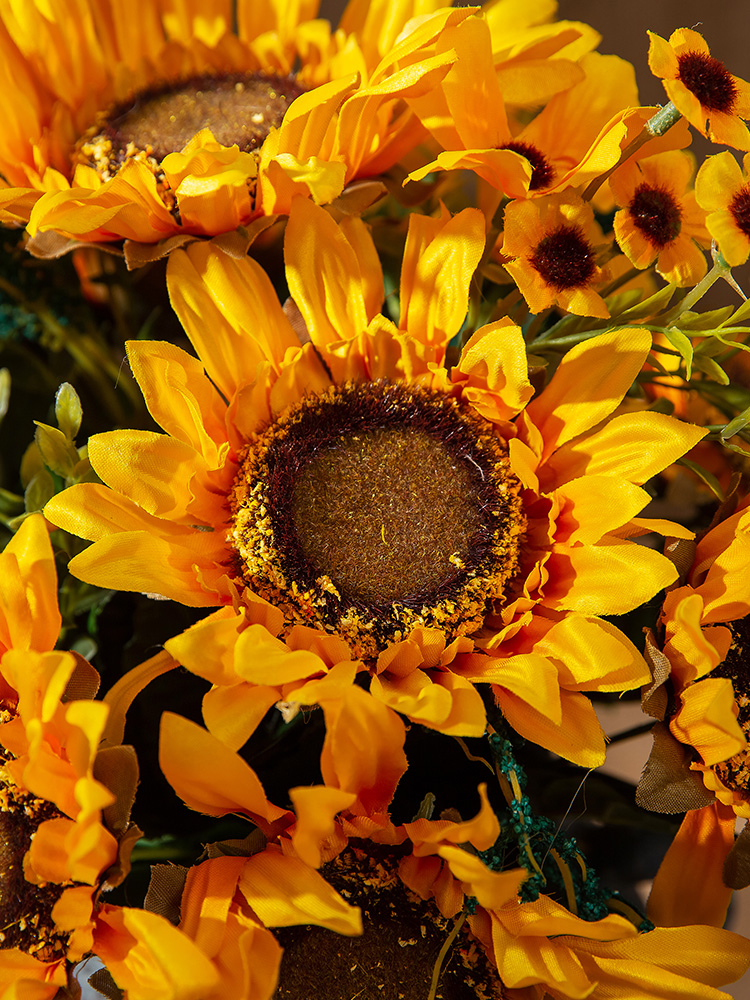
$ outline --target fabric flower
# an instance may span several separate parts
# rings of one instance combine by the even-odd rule
[[[740,977],[750,964],[750,942],[711,923],[686,925],[687,914],[703,911],[693,900],[679,921],[666,912],[674,858],[669,859],[652,895],[655,908],[664,910],[667,925],[640,933],[631,921],[616,913],[587,921],[546,895],[521,903],[518,893],[528,874],[524,868],[492,868],[487,860],[501,835],[501,824],[490,806],[485,786],[479,786],[481,808],[471,820],[423,817],[396,827],[386,813],[372,814],[363,806],[368,789],[355,778],[347,787],[327,785],[290,789],[294,809],[274,838],[265,843],[253,834],[230,845],[209,847],[207,859],[189,869],[161,865],[153,871],[150,898],[161,912],[178,918],[174,900],[179,900],[180,929],[206,950],[221,974],[218,996],[226,995],[229,984],[238,1000],[265,1000],[294,983],[300,995],[320,995],[323,980],[346,988],[366,974],[385,986],[392,975],[400,986],[412,982],[402,954],[424,983],[432,972],[438,945],[429,952],[437,928],[439,945],[456,938],[453,960],[463,981],[485,983],[488,996],[498,990],[513,1000],[581,1000],[585,997],[627,1000],[648,983],[649,995],[687,1000],[727,1000],[715,987]],[[162,725],[160,760],[169,781],[192,808],[214,815],[258,809],[258,798],[250,807],[247,782],[237,782],[238,768],[251,769],[207,733],[200,736],[203,775],[185,763],[185,754],[194,757],[198,726],[167,714]],[[331,746],[335,772],[348,771],[347,748]],[[245,961],[237,961],[239,945],[244,949]],[[694,867],[695,880],[699,880],[704,869]]]
[[[151,914],[100,905],[101,890],[118,885],[128,872],[131,846],[141,833],[128,818],[137,782],[137,766],[131,747],[100,744],[109,711],[106,704],[93,700],[99,678],[94,669],[79,656],[53,650],[60,627],[54,559],[45,522],[40,515],[31,515],[21,525],[0,556],[0,653],[0,831],[3,846],[0,878],[4,921],[0,954],[0,997],[17,1000],[51,1000],[67,983],[74,964],[91,951],[112,956],[111,973],[123,987],[137,967],[140,979],[128,996],[145,1000],[152,985],[161,984],[164,994],[188,1000],[196,983],[206,987],[215,973],[204,956],[165,921]],[[183,963],[171,972],[160,968],[158,956],[166,947]],[[115,949],[112,934],[113,921],[122,929]]]
[[[597,264],[597,243],[601,243],[591,207],[575,195],[557,194],[534,200],[515,200],[505,208],[503,242],[498,251],[502,264],[515,281],[533,313],[538,313],[554,305],[577,315],[607,318],[609,314],[605,303],[594,287],[603,282],[603,271]]]
[[[699,539],[683,585],[667,593],[660,616],[664,639],[650,650],[656,679],[645,695],[645,710],[666,724],[656,727],[654,753],[641,785],[641,800],[652,808],[694,808],[716,799],[743,818],[750,819],[750,801],[748,797],[748,734],[750,730],[746,645],[750,638],[747,624],[750,613],[750,501],[745,500],[733,515],[720,520]],[[695,753],[695,761],[689,755],[675,758],[669,736]],[[693,787],[689,772],[697,772],[706,788],[702,797]],[[667,711],[667,693],[662,685],[668,678],[674,694],[674,709]],[[690,796],[687,806],[679,797],[682,783],[684,794]],[[675,764],[666,771],[660,764],[668,758]]]
[[[706,226],[716,242],[723,257],[730,266],[738,266],[744,263],[750,254],[750,154],[744,158],[742,170],[730,152],[726,151],[704,161],[696,177],[695,192],[698,203],[707,213]]]
[[[705,136],[715,142],[722,143],[744,150],[750,149],[750,132],[742,120],[750,118],[750,84],[728,72],[722,63],[711,55],[705,39],[693,29],[679,28],[672,33],[668,42],[650,30],[649,66],[654,75],[661,78],[669,99],[686,119]]]
[[[287,279],[310,340],[302,344],[261,269],[250,260],[234,260],[205,243],[171,255],[168,279],[172,300],[201,361],[164,342],[130,344],[130,365],[164,434],[131,430],[98,434],[89,441],[89,459],[105,485],[83,484],[60,493],[45,509],[52,522],[95,543],[71,561],[70,572],[96,585],[160,594],[192,606],[226,606],[169,647],[192,669],[207,671],[217,687],[211,725],[234,728],[237,747],[250,735],[228,719],[235,694],[248,706],[258,685],[262,701],[313,699],[316,680],[340,691],[366,670],[372,695],[413,720],[456,735],[481,735],[486,717],[475,683],[489,683],[511,724],[525,736],[589,767],[604,759],[603,735],[584,690],[624,690],[645,682],[646,665],[622,632],[596,616],[623,613],[648,599],[676,577],[671,562],[627,538],[651,526],[636,519],[649,497],[640,485],[702,438],[706,432],[658,414],[632,414],[608,420],[641,368],[652,340],[645,330],[621,330],[595,338],[570,351],[545,390],[532,400],[522,335],[508,320],[481,328],[469,339],[454,370],[444,369],[446,346],[465,318],[469,283],[484,246],[484,219],[475,209],[437,219],[413,215],[402,266],[399,327],[381,315],[382,280],[370,235],[359,220],[335,223],[325,211],[298,198],[285,233]],[[211,641],[211,658],[198,651]]]
[[[37,255],[56,254],[79,243],[128,241],[129,263],[136,266],[154,255],[132,245],[165,242],[157,255],[188,239],[256,224],[243,236],[248,241],[288,208],[295,193],[328,204],[354,179],[372,177],[387,169],[418,142],[422,132],[402,100],[429,91],[449,67],[452,52],[434,50],[441,33],[473,12],[436,9],[399,37],[417,7],[407,4],[383,26],[375,3],[366,11],[354,2],[344,13],[339,33],[315,16],[317,3],[296,4],[281,0],[262,5],[246,0],[237,4],[237,34],[233,33],[233,3],[219,0],[208,13],[202,0],[187,0],[176,14],[171,2],[141,3],[127,10],[94,0],[61,0],[53,5],[0,6],[0,73],[7,99],[5,121],[0,133],[0,221],[27,226]]]
[[[628,161],[613,174],[610,181],[616,204],[621,207],[615,216],[613,225],[617,242],[635,267],[644,269],[656,260],[655,270],[667,281],[678,286],[694,286],[707,272],[706,258],[699,247],[709,243],[703,213],[696,203],[695,194],[688,189],[694,168],[692,158],[678,150],[634,162]]]

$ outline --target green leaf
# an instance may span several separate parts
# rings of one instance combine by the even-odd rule
[[[715,476],[692,461],[684,457],[677,460],[677,464],[684,466],[690,470],[708,486],[720,501],[724,501],[724,494],[718,480]]]
[[[720,437],[723,442],[732,437],[744,429],[750,422],[750,407],[748,407],[727,424],[721,432]]]
[[[41,511],[49,500],[55,495],[55,484],[52,476],[47,469],[41,469],[31,480],[27,486],[24,495],[25,508],[27,513]]]
[[[0,421],[4,418],[7,413],[10,400],[11,382],[11,378],[10,371],[5,367],[0,370]]]
[[[676,285],[667,285],[643,301],[622,313],[618,317],[618,322],[630,323],[656,315],[665,309],[669,304],[676,290]]]
[[[666,328],[665,335],[673,347],[678,350],[685,363],[686,371],[686,380],[691,378],[694,353],[692,343],[689,338],[676,328]]]
[[[35,421],[37,428],[35,440],[46,466],[53,472],[65,479],[70,476],[79,460],[78,452],[67,436],[59,429]]]
[[[720,327],[732,317],[733,306],[727,306],[704,312],[693,312],[689,311],[680,315],[679,320],[680,327],[685,329],[705,331]]]
[[[59,429],[70,441],[74,441],[80,428],[82,417],[82,407],[77,393],[70,383],[65,382],[60,385],[55,398],[55,413]]]
[[[721,367],[711,358],[696,354],[693,358],[694,366],[700,371],[711,379],[723,385],[728,385],[730,380]]]

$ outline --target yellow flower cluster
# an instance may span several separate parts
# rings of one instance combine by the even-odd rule
[[[66,381],[56,396],[57,428],[38,421],[34,440],[16,460],[24,496],[0,487],[0,520],[10,536],[0,560],[0,1000],[54,1000],[76,995],[90,957],[100,960],[87,988],[129,1000],[283,1000],[356,996],[360,971],[379,997],[502,997],[506,1000],[714,1000],[750,967],[750,940],[723,928],[732,891],[750,884],[750,826],[735,839],[735,818],[750,819],[750,475],[749,308],[695,309],[704,293],[750,254],[750,164],[723,150],[695,170],[690,125],[714,142],[750,150],[750,85],[725,69],[694,29],[650,36],[649,66],[667,90],[665,107],[641,107],[631,65],[596,51],[599,37],[588,25],[557,19],[553,0],[491,0],[482,7],[450,7],[434,0],[350,0],[335,29],[311,0],[28,0],[0,0],[0,76],[6,96],[0,134],[0,223],[22,237],[11,255],[19,284],[0,276],[0,325],[13,316],[15,350],[49,379],[80,377],[81,398]],[[554,780],[605,764],[607,739],[596,704],[639,689],[655,742],[636,796],[641,809],[686,815],[655,877],[647,912],[602,887],[576,842],[537,807],[520,762]],[[75,330],[77,312],[21,291],[21,273],[57,274],[70,253],[95,322],[87,335]],[[144,793],[164,798],[141,832],[131,819],[140,759]],[[127,891],[157,857],[143,907]],[[201,856],[179,803],[203,817]],[[0,375],[0,420],[8,408],[7,379]]]

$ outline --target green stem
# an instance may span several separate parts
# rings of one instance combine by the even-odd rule
[[[640,148],[653,138],[663,135],[681,119],[681,114],[671,101],[661,108],[647,121],[642,130],[621,152],[617,162],[608,170],[590,182],[582,196],[584,200],[590,200],[612,173]]]

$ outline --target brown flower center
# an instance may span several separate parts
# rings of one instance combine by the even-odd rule
[[[520,141],[513,141],[500,147],[517,153],[529,161],[532,168],[532,173],[529,185],[529,190],[536,190],[550,186],[555,176],[555,170],[545,155],[532,144]]]
[[[733,114],[737,93],[737,87],[731,75],[720,61],[710,55],[699,52],[688,52],[678,55],[679,79],[698,99],[703,107],[711,111]]]
[[[732,635],[732,644],[723,662],[711,672],[710,677],[723,677],[731,680],[738,709],[738,722],[746,737],[750,740],[750,620],[746,618],[727,623]],[[750,798],[750,748],[746,748],[728,760],[714,766],[714,770],[725,785],[741,795],[746,799]]]
[[[289,106],[304,90],[294,78],[262,73],[204,75],[138,93],[129,101],[111,110],[98,134],[82,141],[81,151],[105,176],[113,173],[128,157],[146,153],[160,162],[170,153],[181,151],[200,129],[208,128],[218,142],[225,146],[237,145],[244,153],[260,148],[272,128],[279,127]]]
[[[591,279],[596,270],[594,252],[580,227],[574,225],[564,224],[543,238],[535,249],[530,262],[548,285],[559,291],[584,285]]]
[[[411,386],[382,381],[374,383],[348,383],[320,396],[307,397],[267,430],[247,451],[232,497],[234,520],[232,538],[239,557],[238,572],[253,590],[284,608],[292,618],[339,632],[351,640],[359,655],[372,655],[415,625],[443,627],[452,635],[465,634],[481,625],[488,600],[499,597],[518,567],[519,537],[525,527],[518,497],[519,484],[509,471],[506,450],[490,426],[452,399]]]
[[[634,225],[652,245],[661,249],[671,243],[680,234],[682,213],[679,204],[667,188],[643,183],[637,187],[629,208]]]
[[[731,201],[729,206],[729,210],[737,226],[744,235],[750,237],[750,185],[745,185],[736,192]]]
[[[36,830],[42,822],[60,815],[52,803],[21,791],[0,770],[0,949],[19,949],[43,962],[64,956],[68,937],[57,928],[51,915],[53,908],[65,888],[55,883],[35,885],[24,878],[23,860]],[[8,758],[8,753],[0,747],[0,767]]]
[[[274,933],[284,948],[275,1000],[309,1000],[314,997],[368,1000],[395,1000],[399,997],[426,998],[440,952],[455,925],[456,917],[444,919],[433,900],[424,901],[407,889],[398,875],[398,854],[369,844],[367,852],[351,846],[321,870],[327,881],[352,904],[362,908],[363,935],[349,937],[315,926],[294,926],[275,929]],[[476,1000],[481,997],[502,1000],[506,995],[496,969],[464,923],[440,963],[437,996],[449,1000]]]

